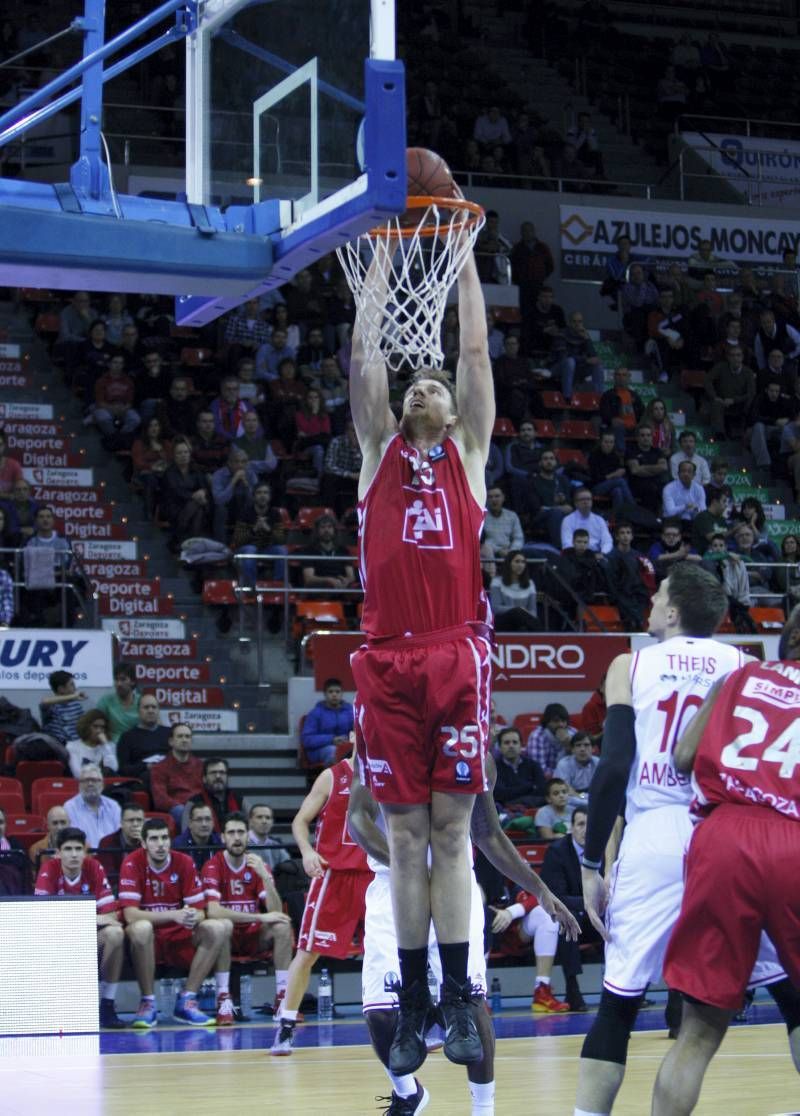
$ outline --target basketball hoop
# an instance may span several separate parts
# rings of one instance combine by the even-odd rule
[[[441,334],[448,292],[460,271],[486,219],[482,207],[459,197],[409,196],[405,213],[367,232],[336,251],[354,297],[367,364],[381,358],[394,372],[402,369],[441,368],[444,362]]]

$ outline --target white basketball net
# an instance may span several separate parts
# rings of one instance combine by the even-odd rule
[[[455,203],[454,207],[435,203],[418,208],[419,220],[413,231],[397,217],[336,250],[354,298],[364,351],[365,365],[381,358],[393,371],[443,367],[442,328],[448,292],[457,277],[485,221],[485,217]]]

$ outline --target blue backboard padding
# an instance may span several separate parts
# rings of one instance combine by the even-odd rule
[[[221,231],[208,236],[189,226],[188,212],[185,226],[150,220],[120,220],[108,217],[64,212],[53,208],[45,210],[0,204],[0,285],[128,291],[150,293],[224,295],[238,301],[272,268],[273,250],[270,238]],[[208,208],[207,215],[219,220],[219,214]]]

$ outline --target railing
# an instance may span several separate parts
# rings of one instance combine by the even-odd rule
[[[90,622],[90,626],[94,628],[98,627],[98,597],[91,589],[91,583],[79,555],[70,547],[66,552],[56,552],[55,584],[52,591],[58,591],[60,596],[61,627],[68,627],[68,610],[67,599],[70,594],[75,596],[79,608]],[[14,593],[15,616],[19,614],[22,602],[22,592],[27,589],[24,573],[24,556],[25,548],[5,548],[0,548],[0,555],[11,555],[13,568],[12,581]],[[59,561],[59,553],[64,553],[67,561],[62,565]]]
[[[796,205],[800,207],[800,174],[796,179],[778,178],[765,175],[760,157],[755,167],[750,170],[741,165],[720,146],[712,143],[707,145],[684,144],[678,156],[678,166],[680,179],[679,194],[681,201],[686,201],[686,183],[694,179],[707,183],[711,173],[739,197],[732,204],[765,205],[775,204],[771,197],[763,198],[764,187],[781,187],[786,194],[794,197]],[[718,156],[724,164],[729,164],[732,172],[729,177],[722,169],[714,166],[710,160],[706,159],[707,168],[702,171],[692,171],[685,169],[686,156],[696,155],[703,159],[703,153]]]
[[[786,132],[792,133],[789,138],[795,138],[800,142],[800,123],[779,121],[779,122],[764,119],[721,116],[702,113],[683,113],[678,116],[675,123],[675,133],[679,134],[684,131],[701,130],[695,126],[691,126],[689,122],[701,122],[727,125],[723,130],[732,134],[742,134],[748,137],[769,138],[787,138],[779,133]],[[769,129],[769,132],[761,132],[760,128]]]

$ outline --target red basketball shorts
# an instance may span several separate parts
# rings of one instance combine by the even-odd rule
[[[478,794],[486,789],[484,765],[488,742],[491,669],[489,642],[465,626],[422,636],[386,641],[360,648],[350,659],[358,693],[355,708],[356,733],[362,770],[376,801],[409,805],[429,803],[431,792]]]
[[[762,929],[768,934],[795,988],[800,984],[800,889],[797,867],[800,862],[800,825],[769,808],[757,806],[721,805],[699,824],[690,843],[686,866],[686,884],[680,916],[668,945],[663,974],[668,986],[722,1010],[739,1011],[755,963]]]
[[[259,935],[261,930],[262,924],[258,922],[252,923],[237,923],[233,925],[231,945],[231,951],[234,956],[256,956],[264,951],[260,943]]]
[[[338,870],[328,868],[322,877],[313,878],[307,897],[298,942],[298,949],[343,959],[352,952],[355,937],[362,934],[365,915],[365,900],[366,890],[372,878],[372,873],[367,871]]]
[[[195,947],[193,939],[193,930],[176,924],[154,927],[154,941],[155,961],[157,965],[166,965],[188,970],[191,966],[195,951]]]

